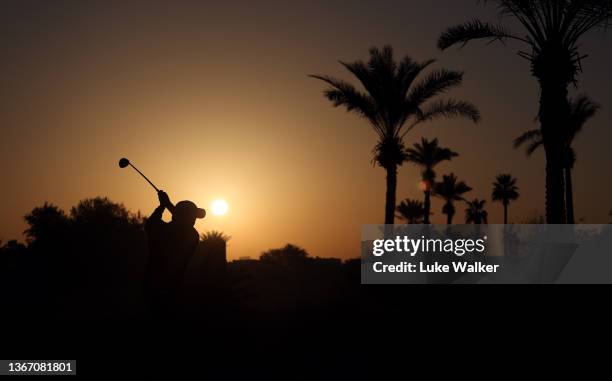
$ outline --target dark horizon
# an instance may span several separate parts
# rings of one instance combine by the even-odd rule
[[[439,167],[438,176],[452,172],[475,189],[467,197],[488,200],[489,223],[502,223],[502,206],[490,200],[493,178],[502,172],[517,176],[522,197],[510,209],[510,222],[520,222],[544,213],[544,157],[540,151],[530,158],[512,146],[513,139],[535,126],[539,88],[529,72],[529,64],[517,55],[519,45],[489,46],[484,42],[441,52],[435,47],[438,36],[446,27],[476,17],[496,19],[495,9],[470,0],[425,2],[405,1],[356,2],[352,1],[298,2],[265,1],[254,5],[239,1],[210,4],[194,1],[105,2],[99,3],[7,1],[0,21],[3,26],[0,42],[5,58],[0,64],[2,140],[0,150],[6,180],[0,220],[0,240],[23,239],[23,215],[48,200],[66,210],[82,199],[102,195],[148,215],[155,207],[155,196],[138,177],[124,174],[116,166],[117,159],[127,155],[176,200],[189,199],[208,209],[213,199],[227,199],[231,212],[225,217],[212,217],[197,225],[198,231],[219,230],[232,236],[228,252],[231,259],[246,256],[257,257],[261,252],[291,242],[305,248],[314,256],[347,258],[357,256],[361,224],[383,223],[384,171],[370,164],[376,137],[366,122],[330,106],[321,95],[322,85],[306,76],[312,73],[323,73],[353,81],[336,61],[367,60],[369,48],[392,44],[398,58],[407,54],[420,61],[434,57],[439,60],[433,67],[466,71],[464,84],[450,95],[476,103],[484,118],[478,126],[463,120],[440,120],[417,128],[405,139],[409,147],[423,137],[438,137],[441,144],[460,153],[460,157]],[[604,171],[612,162],[605,149],[612,137],[611,79],[606,75],[612,59],[609,31],[595,31],[585,37],[580,51],[587,55],[574,94],[585,93],[603,106],[576,141],[577,162],[574,174],[576,217],[588,223],[607,223],[612,180]],[[399,171],[397,200],[421,198],[419,169],[407,163]],[[444,223],[441,201],[433,200],[433,223]],[[464,205],[457,209],[457,218],[463,221]]]

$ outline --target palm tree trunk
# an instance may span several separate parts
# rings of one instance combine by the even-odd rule
[[[574,208],[573,201],[573,185],[571,172],[571,168],[567,167],[565,170],[565,181],[566,197],[567,219],[567,224],[575,224]]]
[[[503,205],[504,209],[504,225],[507,225],[508,223],[508,205],[505,201]]]
[[[546,218],[548,224],[566,224],[565,201],[564,193],[565,193],[563,168],[564,156],[564,144],[567,134],[567,120],[569,120],[568,84],[558,79],[555,72],[544,73],[547,78],[540,78],[541,91],[539,116],[546,155]]]
[[[386,168],[387,172],[386,185],[386,195],[385,218],[385,225],[393,225],[394,222],[396,203],[397,171],[397,165],[393,165]]]
[[[560,162],[561,156],[558,152],[562,151],[549,146],[546,153],[546,218],[548,224],[562,224],[566,223],[565,203],[564,190],[565,190],[564,181],[563,169]]]
[[[453,215],[452,213],[448,213],[447,216],[447,225],[452,225]]]
[[[428,225],[430,224],[430,220],[431,200],[431,190],[427,190],[423,193],[425,194],[424,209],[424,224]]]

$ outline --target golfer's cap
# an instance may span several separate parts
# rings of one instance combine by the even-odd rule
[[[206,214],[205,210],[197,207],[196,204],[190,201],[182,201],[176,204],[174,213],[188,215],[194,218],[201,219],[205,218]]]

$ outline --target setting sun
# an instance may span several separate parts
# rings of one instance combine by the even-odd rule
[[[217,216],[222,216],[227,214],[229,209],[229,205],[226,201],[222,199],[218,199],[218,200],[213,201],[211,208],[213,214]]]

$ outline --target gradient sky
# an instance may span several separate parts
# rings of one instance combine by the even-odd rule
[[[368,47],[391,43],[398,56],[408,54],[417,59],[440,58],[436,67],[466,70],[465,85],[450,95],[473,101],[482,111],[483,122],[476,126],[462,120],[442,120],[417,128],[407,138],[409,145],[422,137],[436,137],[462,155],[454,161],[440,166],[439,175],[453,171],[475,189],[469,196],[489,199],[492,181],[497,173],[510,172],[520,179],[521,199],[509,209],[511,220],[517,222],[544,211],[544,161],[541,153],[530,159],[512,147],[512,139],[534,126],[538,93],[536,82],[530,77],[528,64],[516,55],[519,46],[472,44],[463,50],[438,51],[434,45],[440,32],[447,26],[475,17],[496,18],[495,9],[479,6],[475,0],[381,1],[76,1],[3,0],[0,15],[0,157],[2,164],[2,202],[0,206],[0,239],[22,238],[23,215],[46,200],[66,209],[84,198],[102,195],[124,204],[130,209],[149,213],[157,204],[156,196],[142,179],[117,167],[117,159],[126,155],[175,200],[190,199],[207,209],[214,198],[224,198],[231,204],[229,216],[211,217],[195,226],[200,231],[216,229],[231,235],[228,257],[257,256],[264,250],[291,242],[306,248],[313,256],[358,257],[360,224],[383,222],[384,213],[385,171],[371,165],[371,152],[377,138],[365,121],[333,107],[322,97],[323,84],[305,76],[310,73],[323,73],[350,79],[336,60],[367,59]],[[588,54],[579,88],[605,107],[576,141],[578,160],[575,171],[576,214],[590,222],[606,222],[612,190],[610,144],[612,114],[610,32],[595,32],[583,41],[583,52]],[[407,164],[399,172],[398,198],[421,198],[418,169]],[[501,222],[501,205],[489,203],[490,223]],[[433,202],[434,222],[444,222],[439,200]],[[459,206],[458,220],[463,219],[463,206]]]

